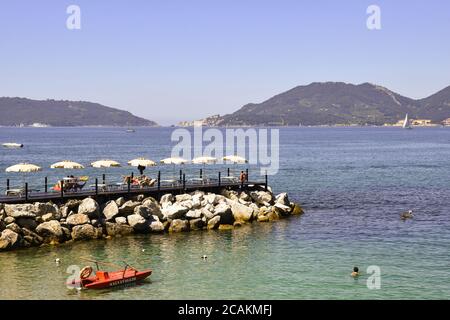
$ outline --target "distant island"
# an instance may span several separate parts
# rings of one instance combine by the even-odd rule
[[[129,112],[109,107],[96,103],[81,101],[55,100],[50,99],[46,100],[34,100],[23,98],[0,97],[0,126],[31,126],[35,127],[58,126],[119,126],[123,127],[132,126],[157,126],[156,122],[148,120],[135,116]]]
[[[261,103],[249,103],[233,113],[221,116],[216,115],[196,121],[181,121],[178,126],[191,126],[198,124],[209,126],[312,126],[331,125],[335,126],[368,125],[380,126],[385,125],[398,125],[408,112],[410,119],[415,119],[417,125],[435,125],[439,124],[450,125],[450,86],[424,99],[416,100],[398,94],[384,87],[368,83],[356,85],[339,82],[326,82],[322,83],[314,83],[304,86],[298,86],[290,90],[275,96]]]

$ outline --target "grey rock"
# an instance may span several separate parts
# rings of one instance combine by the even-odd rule
[[[231,208],[228,204],[223,203],[216,205],[214,212],[215,214],[220,216],[221,218],[221,224],[228,224],[232,225],[234,222],[234,218]]]
[[[140,215],[138,214],[134,214],[127,216],[128,225],[129,224],[135,231],[140,232],[146,232],[150,231],[149,228],[149,224],[147,220]]]
[[[207,229],[209,230],[213,229],[217,229],[219,227],[220,223],[220,216],[215,216],[208,221],[207,225]]]
[[[119,224],[127,224],[127,218],[125,217],[116,217],[115,220],[116,223]]]
[[[251,220],[253,216],[253,209],[238,202],[236,202],[231,205],[231,210],[235,221],[242,222],[246,222],[251,221]]]
[[[59,222],[55,220],[53,220],[46,222],[42,223],[36,228],[36,232],[41,236],[48,241],[59,241],[57,242],[64,240],[64,233]]]
[[[92,225],[88,224],[83,224],[85,225],[77,225],[73,228],[71,233],[72,239],[76,241],[79,240],[88,240],[97,238],[97,234],[96,230]]]
[[[6,225],[6,229],[8,229],[16,233],[21,234],[22,232],[22,231],[20,227],[17,223],[13,222],[15,223],[13,223]]]
[[[155,220],[150,223],[149,227],[151,231],[152,232],[157,233],[164,232],[165,228],[163,223],[158,220],[158,221]]]
[[[205,226],[206,225],[204,221],[202,219],[198,218],[199,219],[194,219],[189,221],[190,226],[190,230],[202,230]]]
[[[151,212],[149,208],[148,207],[143,205],[138,205],[140,206],[135,207],[134,212],[135,216],[136,214],[141,216],[145,219],[147,219],[151,216]]]
[[[180,194],[175,196],[176,202],[190,201],[192,200],[192,196],[189,194]]]
[[[173,202],[174,198],[172,194],[166,194],[161,197],[160,202],[161,204],[169,202]]]
[[[16,219],[17,226],[18,225],[23,228],[26,228],[30,230],[35,230],[38,224],[35,219],[31,218],[20,218]]]
[[[4,223],[7,225],[15,222],[15,218],[9,216],[4,219]]]
[[[19,234],[11,230],[7,229],[6,229],[1,232],[0,239],[0,250],[7,250],[12,249],[18,246],[21,238]]]
[[[112,201],[108,202],[103,210],[103,214],[105,217],[107,222],[115,219],[119,214],[119,207],[115,201]]]
[[[143,201],[142,205],[148,208],[149,208],[150,211],[152,215],[157,215],[161,220],[164,217],[161,211],[161,209],[157,201],[152,198],[154,200],[151,200],[148,198]]]
[[[290,202],[287,193],[281,193],[277,195],[275,199],[276,199],[275,202],[278,203],[279,203],[285,206],[290,206]]]
[[[134,213],[134,209],[142,203],[135,201],[128,200],[130,201],[126,201],[119,209],[119,211],[120,215],[125,216],[130,215]]]
[[[74,214],[69,216],[66,220],[66,223],[70,226],[75,226],[79,225],[88,224],[90,221],[88,215],[79,213],[78,214]]]
[[[100,209],[98,204],[94,199],[90,198],[85,198],[81,203],[78,208],[78,214],[84,214],[88,216],[90,218],[94,218],[99,217],[99,209]]]
[[[122,236],[130,234],[132,234],[134,230],[132,227],[127,224],[117,224],[109,222],[106,222],[106,231],[107,235],[112,236]]]
[[[185,220],[178,219],[174,219],[171,223],[169,228],[169,232],[184,232],[189,231],[190,226],[189,221]]]
[[[194,210],[189,210],[186,214],[186,218],[191,219],[196,219],[200,218],[202,214],[202,210],[196,209]]]
[[[165,218],[172,219],[179,219],[184,217],[188,210],[189,209],[177,203],[174,203],[174,204],[166,208],[163,208],[162,213]]]
[[[125,197],[121,197],[115,200],[115,201],[118,207],[120,207],[127,201],[123,198]]]

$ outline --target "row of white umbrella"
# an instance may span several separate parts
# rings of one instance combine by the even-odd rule
[[[41,167],[33,164],[25,163],[20,163],[9,167],[4,171],[9,172],[16,172],[21,173],[36,172],[41,170]],[[50,168],[55,169],[83,169],[84,167],[82,164],[68,160],[64,160],[51,165]],[[116,161],[107,159],[96,161],[91,163],[91,166],[95,168],[100,168],[121,167],[120,163]],[[128,162],[128,165],[136,167],[141,166],[148,167],[157,165],[157,163],[149,159],[143,158],[136,158]],[[217,158],[206,156],[193,158],[192,163],[197,164],[213,164],[217,162]],[[166,164],[179,165],[189,163],[189,161],[185,159],[177,157],[173,157],[160,160],[161,163]],[[245,158],[235,155],[223,157],[223,161],[228,161],[234,163],[245,163],[249,162]]]

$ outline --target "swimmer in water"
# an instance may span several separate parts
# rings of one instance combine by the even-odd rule
[[[355,278],[359,276],[360,275],[359,270],[359,268],[358,267],[354,267],[353,269],[353,273],[352,271],[351,276]]]

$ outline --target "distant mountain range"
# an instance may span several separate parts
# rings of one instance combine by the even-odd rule
[[[407,112],[410,118],[430,119],[435,123],[439,123],[450,116],[450,86],[424,99],[416,100],[398,94],[384,87],[368,83],[357,85],[340,82],[326,82],[324,83],[314,83],[304,86],[298,86],[290,90],[275,96],[261,103],[249,103],[233,113],[222,116],[215,115],[200,121],[205,125],[214,126],[270,126],[291,125],[295,126],[302,125],[382,125],[386,123],[395,123],[399,120],[404,118]],[[186,126],[193,125],[193,122],[183,122],[179,125]]]
[[[148,120],[135,116],[129,112],[109,107],[96,103],[81,101],[53,100],[34,100],[23,98],[18,98],[0,97],[0,126],[6,126],[31,125],[35,123],[46,124],[52,126],[153,126],[157,126],[156,122]]]

